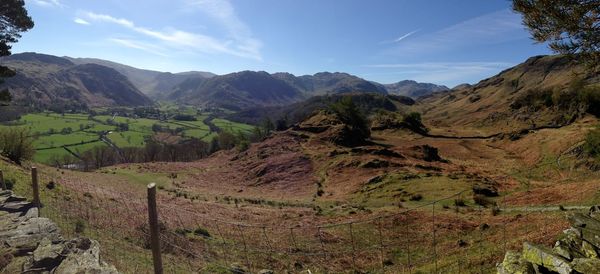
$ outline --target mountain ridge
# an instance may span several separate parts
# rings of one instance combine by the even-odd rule
[[[446,86],[442,85],[438,85],[430,83],[422,83],[412,80],[403,80],[398,82],[390,84],[385,84],[383,85],[389,93],[397,95],[408,96],[415,99],[421,97],[430,95],[434,93],[441,92],[449,91],[450,89]]]
[[[42,54],[32,53],[21,53],[2,58],[3,64],[17,72],[14,77],[6,78],[2,86],[8,88],[13,96],[13,101],[17,104],[31,106],[35,108],[76,109],[85,109],[90,107],[113,106],[135,106],[148,105],[154,102],[140,92],[126,77],[115,70],[106,66],[86,64],[78,65],[65,58]]]
[[[252,71],[243,71],[220,75],[208,72],[194,71],[175,73],[141,69],[115,62],[96,58],[82,58],[62,57],[28,52],[15,54],[4,60],[27,63],[26,70],[30,72],[26,78],[21,78],[21,86],[31,86],[29,82],[37,82],[41,86],[44,81],[48,81],[49,73],[54,73],[67,67],[89,64],[94,64],[113,69],[127,78],[117,77],[122,83],[122,88],[132,90],[133,94],[139,92],[154,100],[165,100],[206,107],[222,107],[234,110],[258,107],[279,106],[291,104],[317,96],[350,93],[371,93],[404,95],[415,98],[441,91],[447,91],[448,87],[425,83],[420,83],[410,80],[401,81],[394,84],[385,85],[343,72],[319,72],[312,75],[296,75],[285,72],[272,73]],[[94,106],[119,105],[119,102],[87,95],[75,98],[77,84],[69,84],[66,101],[74,99],[82,105]],[[60,93],[41,100],[46,102],[55,97],[60,98]],[[61,81],[53,81],[55,89],[59,87]],[[144,99],[142,104],[150,104],[149,100]],[[124,105],[130,105],[134,102],[124,101]],[[24,99],[25,95],[17,94],[18,98]]]

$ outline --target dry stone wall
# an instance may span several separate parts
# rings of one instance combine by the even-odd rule
[[[100,246],[97,241],[81,237],[68,240],[63,238],[57,225],[49,219],[40,217],[38,209],[24,198],[16,196],[10,191],[0,191],[0,250],[0,273],[54,273],[59,274],[82,273],[107,274],[120,273],[112,266],[107,264],[100,259]]]

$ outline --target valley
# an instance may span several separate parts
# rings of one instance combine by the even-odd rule
[[[42,190],[47,216],[53,216],[67,233],[82,233],[98,239],[103,246],[114,246],[105,250],[108,261],[127,272],[149,266],[143,262],[149,258],[144,249],[128,254],[128,261],[119,258],[121,249],[140,249],[135,239],[144,240],[139,227],[144,223],[145,185],[153,181],[159,185],[158,198],[161,219],[172,233],[166,243],[185,244],[187,250],[165,252],[166,267],[175,272],[188,272],[190,267],[201,267],[209,272],[227,271],[237,256],[238,266],[247,269],[286,269],[288,264],[299,264],[313,271],[337,271],[348,268],[377,271],[383,261],[385,272],[443,270],[451,272],[481,269],[486,273],[495,271],[495,263],[501,261],[505,249],[518,249],[523,241],[550,244],[553,237],[568,226],[561,221],[562,207],[585,208],[598,202],[600,182],[593,173],[577,167],[580,161],[569,149],[581,142],[580,133],[594,126],[599,121],[591,116],[563,128],[535,131],[516,141],[507,139],[461,140],[423,137],[405,130],[373,131],[372,144],[349,149],[328,143],[323,133],[311,133],[300,128],[277,133],[244,151],[222,151],[202,161],[187,163],[149,163],[116,165],[89,172],[62,170],[41,166],[43,182],[54,181],[58,188]],[[15,189],[27,192],[27,170],[13,168],[4,164],[1,168],[16,180]],[[500,195],[487,197],[482,205],[476,185],[496,190]],[[427,161],[422,149],[424,145],[438,148],[439,160]],[[180,229],[193,229],[203,227],[210,236],[199,238],[192,233],[177,234]],[[85,232],[75,232],[72,218],[85,220]],[[188,260],[189,252],[203,254],[204,260]],[[348,222],[353,223],[355,244],[350,243]],[[383,259],[380,252],[378,230],[384,235]],[[357,253],[353,267],[351,245],[362,246]],[[275,250],[273,262],[261,249]],[[327,251],[327,264],[319,254],[323,247]],[[68,213],[61,216],[51,215],[58,209]],[[253,247],[246,252],[242,243]],[[287,251],[293,245],[298,246],[296,251]],[[228,244],[222,247],[221,238]]]
[[[134,113],[133,109],[120,108],[120,112],[128,116],[119,116],[115,112],[99,109],[97,110],[107,114],[63,114],[48,112],[27,114],[17,120],[2,124],[0,128],[8,129],[12,127],[27,129],[34,139],[33,146],[36,151],[33,161],[44,164],[63,166],[76,162],[86,152],[98,147],[114,146],[118,149],[133,147],[144,147],[147,141],[155,137],[165,141],[175,143],[183,139],[194,138],[208,143],[217,136],[218,131],[224,131],[234,134],[241,134],[248,135],[252,133],[254,126],[238,123],[215,117],[211,113],[199,114],[192,108],[170,109],[163,107],[167,110],[165,116],[190,115],[190,121],[182,121],[173,119],[139,118]],[[204,122],[208,120],[213,129]],[[172,131],[166,133],[159,136],[161,132]]]
[[[0,1],[0,273],[99,273],[233,273],[237,274],[390,273],[600,274],[600,1],[545,1],[537,0],[436,2],[404,1],[239,1],[219,0],[145,1],[141,6],[125,1],[93,3],[66,0]]]
[[[2,129],[26,128],[34,138],[35,155],[32,161],[16,167],[3,158],[0,167],[15,192],[28,197],[33,193],[28,182],[28,166],[37,165],[42,179],[42,215],[54,219],[67,236],[85,235],[98,240],[104,248],[104,259],[124,272],[150,272],[151,268],[146,221],[146,185],[156,183],[165,266],[171,272],[227,273],[239,270],[255,272],[261,269],[330,272],[356,271],[382,273],[410,272],[493,273],[507,251],[518,249],[525,242],[550,246],[570,223],[560,216],[582,211],[600,201],[600,180],[592,163],[583,150],[587,134],[600,122],[580,100],[567,107],[547,104],[534,110],[509,107],[536,87],[505,91],[511,75],[543,85],[538,67],[563,62],[558,56],[535,58],[469,88],[445,90],[418,99],[378,93],[355,92],[317,96],[305,101],[279,106],[263,105],[240,110],[198,107],[162,101],[151,107],[99,107],[84,113],[31,113],[2,125]],[[366,113],[369,120],[369,137],[350,122],[355,112]],[[552,77],[552,87],[572,93],[573,78]],[[226,147],[223,133],[236,138],[247,136]],[[164,157],[148,156],[161,146]],[[562,74],[579,68],[563,64]],[[188,154],[193,149],[199,156],[174,157]],[[594,75],[584,78],[593,83],[599,78]],[[504,120],[485,119],[502,115]],[[490,100],[486,96],[506,98]],[[525,113],[535,114],[523,120]],[[212,151],[213,143],[221,148]]]

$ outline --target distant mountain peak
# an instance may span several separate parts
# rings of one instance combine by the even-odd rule
[[[57,65],[62,66],[71,66],[75,64],[67,59],[51,55],[43,54],[32,52],[25,52],[11,55],[3,58],[5,60],[19,61],[30,62],[37,62],[41,63]]]
[[[429,95],[433,93],[451,90],[449,88],[443,85],[438,85],[430,83],[422,83],[412,80],[403,80],[398,82],[384,85],[390,94],[400,95],[407,96],[413,98],[417,98]]]

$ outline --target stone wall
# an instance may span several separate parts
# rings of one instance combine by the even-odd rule
[[[571,227],[566,229],[552,248],[532,244],[525,242],[521,252],[510,251],[506,253],[503,262],[497,265],[497,270],[499,274],[518,273],[524,274],[545,273],[600,273],[600,207],[594,205],[587,214],[579,213],[569,213],[567,217],[570,223]]]
[[[97,241],[83,237],[67,240],[63,238],[57,225],[47,218],[40,217],[38,209],[24,198],[16,196],[10,191],[0,191],[0,244],[0,273],[84,273],[107,274],[119,273],[116,269],[100,260],[100,247]]]

